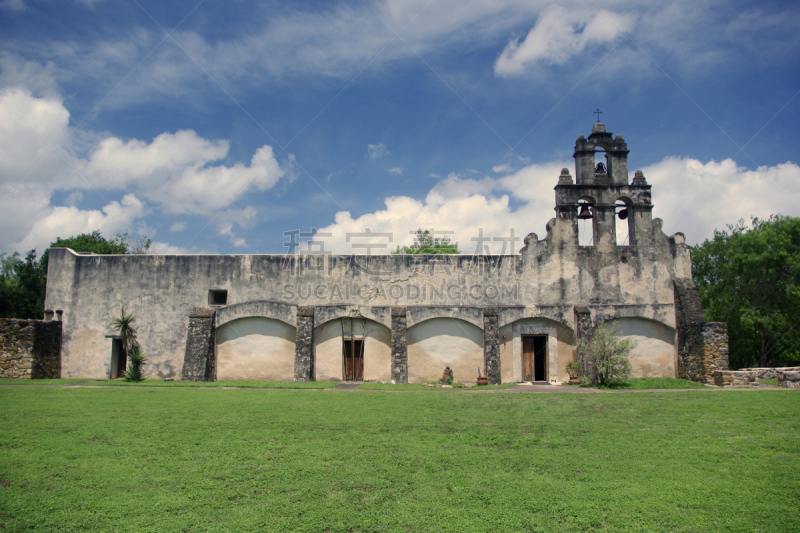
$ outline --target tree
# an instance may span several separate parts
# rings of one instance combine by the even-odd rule
[[[124,254],[128,253],[127,234],[118,234],[115,238],[108,240],[104,238],[98,229],[90,233],[82,234],[64,239],[58,237],[49,247],[69,248],[77,252],[90,252],[98,254]],[[42,259],[42,263],[46,272],[49,254],[49,249],[44,252]],[[149,248],[149,240],[147,240],[147,245]]]
[[[0,269],[0,317],[11,318],[28,318],[41,319],[43,314],[46,279],[46,269],[42,268],[41,262],[37,260],[35,250],[30,250],[26,255],[24,261],[17,252],[6,258],[6,254],[0,254],[0,261],[2,265]]]
[[[579,363],[583,370],[585,379],[591,383],[603,386],[613,386],[623,384],[628,379],[631,369],[629,358],[632,350],[636,345],[635,340],[623,338],[617,324],[600,323],[594,330],[589,344],[580,341],[579,348],[582,355]]]
[[[44,252],[40,260],[36,261],[36,250],[30,250],[23,260],[17,251],[10,255],[0,254],[0,317],[9,318],[18,318],[41,319],[43,315],[49,254],[49,249]],[[98,229],[90,233],[83,234],[65,239],[58,238],[49,247],[68,247],[77,252],[91,252],[99,254],[107,254],[146,253],[150,247],[151,241],[145,237],[129,238],[127,233],[118,235],[109,241],[103,237]]]
[[[418,229],[415,234],[414,243],[410,246],[398,246],[392,254],[459,254],[458,243],[452,243],[448,237],[435,237],[430,230],[426,230]]]
[[[768,219],[751,218],[750,228],[744,221],[728,226],[728,231],[715,231],[714,238],[694,247],[692,251],[694,279],[699,291],[706,320],[728,322],[731,366],[735,368],[756,365],[760,366],[790,364],[800,361],[800,256],[800,218],[773,215]]]

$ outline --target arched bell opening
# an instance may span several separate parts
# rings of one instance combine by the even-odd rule
[[[578,242],[579,246],[594,246],[594,227],[595,221],[594,210],[595,202],[594,198],[586,196],[581,198],[578,202],[578,213],[577,217],[578,233]]]
[[[610,173],[608,156],[605,149],[600,148],[596,148],[594,156],[594,173],[596,178],[605,178],[609,177]]]
[[[633,243],[631,241],[632,227],[632,212],[631,207],[632,203],[630,199],[626,197],[619,197],[615,203],[615,226],[616,242],[618,246],[629,246]]]

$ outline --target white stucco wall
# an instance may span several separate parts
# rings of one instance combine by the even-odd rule
[[[676,362],[677,358],[676,345],[676,330],[661,323],[651,320],[639,318],[623,318],[612,321],[613,324],[618,324],[623,335],[635,341],[637,345],[631,353],[630,360],[632,369],[631,378],[652,377],[676,377]]]
[[[439,380],[446,366],[450,366],[454,373],[455,380],[461,382],[477,382],[478,368],[484,368],[483,331],[475,325],[454,318],[435,318],[416,324],[407,330],[408,355],[408,383],[418,383]]]
[[[256,317],[233,320],[216,329],[217,355],[217,380],[235,379],[289,380],[293,378],[295,344],[296,331],[294,327],[277,320]]]
[[[314,349],[315,355],[314,372],[316,381],[343,380],[343,358],[342,337],[344,324],[344,336],[349,338],[352,334],[356,339],[366,338],[364,346],[364,380],[373,381],[391,381],[391,329],[371,320],[358,318],[351,319],[345,318],[328,321],[314,329]]]

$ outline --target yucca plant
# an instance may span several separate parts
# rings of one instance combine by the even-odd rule
[[[132,348],[128,355],[128,369],[122,372],[122,377],[129,382],[139,382],[144,380],[144,372],[143,370],[148,361],[145,353],[137,346],[137,347]]]
[[[137,333],[132,324],[136,317],[131,314],[126,314],[124,306],[121,309],[120,316],[112,320],[112,327],[118,330],[123,351],[123,355],[128,356],[133,349],[138,348]]]

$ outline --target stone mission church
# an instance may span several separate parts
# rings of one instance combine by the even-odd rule
[[[574,177],[566,167],[555,177],[555,211],[543,237],[529,233],[517,255],[97,255],[56,248],[50,250],[44,319],[62,321],[61,377],[116,378],[126,366],[116,331],[109,325],[123,307],[134,316],[140,343],[149,357],[148,375],[152,378],[194,380],[240,379],[318,381],[323,380],[421,382],[437,380],[448,365],[459,382],[476,382],[479,370],[492,383],[534,381],[559,383],[567,380],[566,364],[578,357],[579,341],[590,339],[594,327],[608,320],[618,324],[623,334],[638,341],[631,357],[633,377],[685,377],[708,382],[714,370],[727,369],[727,336],[724,324],[704,322],[691,272],[690,251],[683,234],[665,235],[661,220],[652,218],[651,187],[638,169],[629,182],[627,143],[597,122],[588,137],[579,136],[574,147]]]

